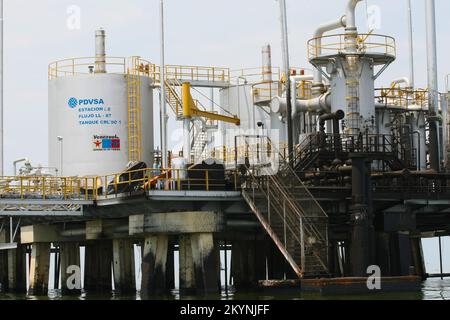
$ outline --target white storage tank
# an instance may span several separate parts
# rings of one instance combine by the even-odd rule
[[[130,60],[123,58],[107,58],[104,53],[104,33],[101,29],[96,35],[96,58],[71,59],[52,63],[49,69],[49,166],[58,168],[63,176],[102,176],[123,172],[130,160],[139,160],[145,162],[149,167],[153,162],[154,143],[153,136],[153,80],[149,64],[136,58]],[[131,155],[138,155],[139,159],[129,159]],[[131,75],[127,74],[131,69]]]

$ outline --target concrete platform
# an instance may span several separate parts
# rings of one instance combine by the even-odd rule
[[[319,279],[307,279],[285,280],[268,280],[259,282],[259,287],[265,290],[275,290],[292,289],[307,293],[318,293],[324,295],[353,295],[403,292],[416,292],[421,291],[422,284],[422,280],[420,277],[412,276],[408,276],[404,277],[385,277],[381,278],[381,290],[369,290],[367,284],[367,278],[341,278]]]

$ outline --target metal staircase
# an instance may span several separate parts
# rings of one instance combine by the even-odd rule
[[[170,83],[167,80],[165,81],[166,101],[168,103],[175,115],[177,120],[179,120],[183,119],[182,101],[181,96],[181,94],[176,90],[180,90],[180,89],[182,85],[177,79],[172,79]]]
[[[266,231],[298,277],[312,277],[328,275],[328,217],[324,211],[303,183],[289,166],[288,162],[279,154],[280,166],[277,172],[271,168],[256,168],[248,166],[248,179],[242,186],[243,197]],[[267,153],[269,149],[273,152],[278,152],[269,140],[267,146],[268,150],[261,151]]]
[[[191,159],[192,157],[194,163],[196,163],[200,160],[204,158],[203,155],[205,151],[206,147],[208,143],[208,133],[205,129],[203,123],[199,123],[199,121],[193,121],[193,124],[191,128],[191,132],[193,132],[192,137],[193,137],[191,147]]]
[[[142,148],[141,137],[141,84],[139,70],[139,60],[133,58],[131,68],[128,68],[127,75],[128,122],[128,153],[129,161],[141,161],[141,150]]]

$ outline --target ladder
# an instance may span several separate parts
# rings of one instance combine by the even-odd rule
[[[141,116],[141,81],[138,68],[139,64],[138,59],[133,58],[131,68],[128,68],[127,75],[127,89],[128,111],[128,155],[129,161],[141,161],[142,157],[141,126],[142,117]]]

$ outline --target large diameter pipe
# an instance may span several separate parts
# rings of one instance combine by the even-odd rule
[[[438,112],[439,99],[438,86],[437,55],[436,27],[435,10],[435,0],[425,0],[426,22],[427,55],[428,81],[429,95],[428,100],[429,98],[430,126],[430,161],[431,169],[439,172],[440,166],[439,140],[438,133],[438,126],[435,118]]]
[[[296,102],[292,109],[292,114],[293,118],[296,114],[303,112],[322,112],[329,113],[331,109],[331,98],[329,92],[318,97],[312,99],[306,100],[296,100]],[[279,114],[283,116],[287,116],[287,103],[286,98],[280,97],[274,97],[271,102],[271,111],[275,114]]]
[[[356,5],[363,0],[349,0],[347,5],[346,12],[346,35],[345,39],[346,45],[346,51],[349,53],[356,53],[357,49],[357,36],[358,34],[356,24]]]
[[[320,56],[322,52],[322,38],[325,33],[331,31],[344,27],[345,29],[346,25],[346,16],[343,16],[337,20],[332,21],[325,23],[321,25],[315,30],[314,34],[316,50],[316,55]],[[316,68],[314,71],[314,85],[320,85],[323,83],[322,78],[322,74],[320,70]]]
[[[106,73],[106,47],[105,43],[106,35],[105,30],[101,29],[95,32],[95,73]]]

